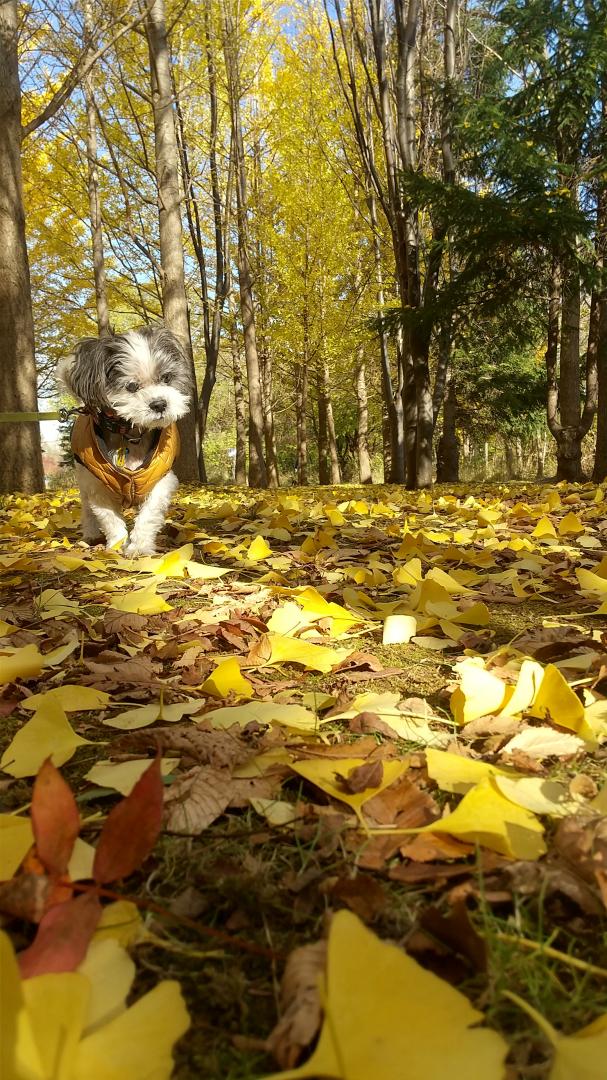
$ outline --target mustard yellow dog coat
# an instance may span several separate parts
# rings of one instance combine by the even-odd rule
[[[142,466],[132,471],[116,466],[103,450],[96,431],[93,417],[84,413],[77,418],[72,431],[71,444],[75,459],[91,472],[109,490],[121,500],[123,508],[127,509],[141,504],[157,482],[169,472],[180,451],[180,440],[177,427],[174,423],[160,430],[158,442]]]

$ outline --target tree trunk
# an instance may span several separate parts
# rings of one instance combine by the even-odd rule
[[[235,406],[236,448],[234,475],[234,482],[240,486],[245,486],[247,481],[246,466],[246,408],[242,376],[242,368],[237,330],[234,319],[230,330]]]
[[[327,360],[323,359],[320,363],[317,382],[319,429],[318,437],[319,449],[319,483],[324,484],[337,484],[341,483],[341,477],[334,421],[329,382],[329,370]]]
[[[356,386],[358,421],[357,428],[357,452],[359,479],[360,484],[371,484],[372,480],[368,441],[368,397],[366,379],[364,352],[364,344],[360,344],[358,350],[356,372]]]
[[[99,178],[97,150],[97,115],[94,92],[93,77],[91,73],[83,80],[83,86],[87,118],[87,184],[92,247],[93,269],[98,328],[100,336],[108,336],[111,332],[106,281],[102,218],[99,191]],[[87,43],[91,44],[92,24],[89,0],[85,0],[83,7],[85,32]]]
[[[264,441],[268,475],[268,484],[271,489],[279,488],[279,475],[276,442],[274,421],[273,398],[273,371],[272,358],[266,346],[260,358],[261,362],[263,413]]]
[[[302,364],[296,365],[295,373],[296,403],[297,447],[297,484],[305,487],[308,483],[308,459],[307,436],[307,402],[308,390],[307,357]]]
[[[149,52],[155,139],[156,174],[158,189],[160,251],[162,271],[162,302],[165,323],[181,340],[189,355],[194,388],[196,384],[191,342],[185,282],[179,177],[179,157],[174,118],[172,77],[163,0],[153,0],[146,18],[146,29]],[[181,480],[199,482],[197,423],[198,402],[195,389],[190,414],[179,422],[181,438],[181,452],[175,469]]]
[[[600,482],[607,478],[607,286],[604,279],[596,297],[597,307],[597,337],[596,350],[597,372],[597,430],[593,480]],[[598,268],[604,275],[607,270],[607,179],[603,170],[597,183],[596,246]],[[607,153],[607,73],[603,73],[601,84],[601,116],[600,141],[603,159]]]
[[[443,427],[437,450],[437,482],[442,483],[459,483],[459,464],[460,448],[456,430],[457,412],[457,396],[455,379],[449,374],[443,402]]]
[[[578,481],[581,477],[581,434],[578,429],[580,417],[580,328],[581,310],[580,277],[576,266],[567,262],[563,269],[562,283],[560,364],[558,393],[561,433],[557,441],[557,480]]]
[[[23,412],[37,411],[37,380],[29,268],[26,244],[21,169],[21,98],[18,68],[18,16],[16,3],[6,0],[0,6],[0,338],[2,353],[0,369],[0,411]],[[0,423],[0,491],[4,493],[19,491],[30,493],[43,491],[44,486],[39,423],[26,422],[17,424]]]
[[[248,200],[246,167],[241,114],[241,97],[238,31],[231,13],[229,0],[224,7],[224,51],[228,84],[228,92],[234,153],[238,240],[237,251],[237,265],[239,281],[239,290],[249,397],[249,485],[253,487],[266,488],[268,484],[268,475],[264,452],[264,418],[261,373],[257,344],[252,279],[248,248],[248,226],[247,222]]]
[[[400,396],[403,418],[405,466],[405,482],[407,487],[412,489],[416,488],[417,468],[417,411],[415,379],[411,355],[409,350],[403,352],[402,335],[399,335],[397,341],[397,360],[399,371],[399,380]]]

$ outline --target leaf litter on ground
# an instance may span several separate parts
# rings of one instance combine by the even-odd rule
[[[445,1045],[430,1037],[443,1002],[451,1024],[461,1016],[462,1074],[499,1075],[510,1042],[509,1077],[597,1078],[595,1046],[602,1048],[607,1001],[601,990],[569,1020],[565,1004],[546,1018],[525,984],[495,1002],[487,1018],[502,1034],[477,1028],[489,989],[473,979],[463,995],[406,956],[450,910],[466,910],[479,931],[504,904],[520,922],[502,933],[516,953],[552,957],[563,992],[576,969],[602,985],[607,961],[595,927],[607,904],[605,744],[607,737],[607,635],[601,622],[607,589],[607,509],[602,489],[591,486],[410,493],[395,488],[324,492],[184,491],[169,523],[174,546],[159,556],[138,560],[85,547],[78,538],[72,493],[7,499],[0,514],[0,573],[6,584],[0,614],[0,713],[6,726],[1,764],[8,811],[1,815],[0,902],[8,920],[33,917],[39,930],[15,938],[27,978],[10,988],[20,1030],[33,1032],[15,1052],[41,1077],[55,1037],[30,1002],[28,985],[41,964],[56,979],[67,954],[70,979],[96,979],[95,928],[112,907],[102,890],[117,878],[126,902],[147,911],[138,867],[151,865],[159,899],[148,939],[165,955],[183,956],[183,988],[200,1008],[187,966],[212,956],[218,916],[230,970],[245,962],[241,927],[279,960],[293,948],[280,1021],[273,1037],[258,1023],[252,1043],[299,1076],[393,1077],[404,1054],[427,1076],[455,1073]],[[172,847],[199,839],[213,850],[204,891],[220,900],[217,914],[202,901],[210,937],[207,949],[170,923]],[[164,1032],[161,1075],[171,1075],[170,1049],[187,1022],[175,987]],[[91,1037],[86,1018],[75,1023],[65,1075],[81,1075]],[[413,996],[418,1006],[407,1051],[390,1011],[400,1016]],[[334,913],[328,935],[327,971],[311,930],[322,914]],[[519,923],[538,908],[549,939],[529,942]],[[192,1032],[179,1052],[178,1076],[187,1077],[201,1041]],[[228,899],[227,883],[234,874],[265,900]],[[202,854],[190,846],[172,874],[195,877]],[[236,846],[239,827],[245,847],[226,878],[220,848]],[[139,1028],[125,1021],[112,1029],[112,1054]],[[57,982],[57,1024],[75,985]],[[511,1016],[515,997],[530,1019],[523,1038]],[[113,954],[116,983],[126,984],[127,954]],[[305,868],[279,877],[272,854]],[[499,955],[485,929],[488,971]],[[69,774],[77,802],[59,776],[57,766]],[[46,523],[31,537],[31,513]],[[429,967],[432,946],[415,953]],[[319,1045],[302,1064],[322,1022]],[[372,934],[347,909],[375,926]]]

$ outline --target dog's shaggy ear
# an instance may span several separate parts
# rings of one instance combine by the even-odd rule
[[[183,394],[191,395],[193,388],[192,368],[188,350],[183,340],[162,324],[147,325],[139,331],[148,341],[151,354],[159,361],[163,372],[173,374],[173,383]]]
[[[57,371],[57,379],[73,396],[81,400],[85,405],[102,407],[107,405],[106,382],[107,343],[109,339],[101,339],[90,337],[79,342],[72,353],[60,361]]]

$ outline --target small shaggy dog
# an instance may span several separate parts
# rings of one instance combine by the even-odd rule
[[[151,325],[103,338],[87,338],[77,344],[73,353],[59,363],[58,380],[84,405],[71,433],[81,498],[83,536],[88,543],[96,543],[103,534],[107,548],[119,548],[129,557],[154,554],[157,533],[164,523],[171,499],[179,484],[171,467],[180,450],[176,422],[189,411],[192,386],[189,357],[175,335],[161,325]],[[139,509],[129,538],[122,511],[133,506]]]

